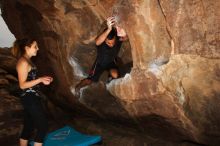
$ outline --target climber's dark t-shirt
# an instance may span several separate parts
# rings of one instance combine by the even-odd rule
[[[101,66],[105,66],[111,63],[112,61],[113,63],[118,54],[119,53],[122,42],[119,39],[119,37],[116,37],[116,41],[114,46],[113,47],[109,47],[105,42],[105,40],[101,45],[97,46],[97,57],[96,59],[97,63],[101,65]]]

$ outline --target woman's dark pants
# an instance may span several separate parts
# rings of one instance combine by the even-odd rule
[[[34,141],[39,143],[43,143],[45,137],[47,133],[48,124],[47,121],[46,114],[43,108],[40,97],[35,95],[35,93],[26,93],[26,95],[22,96],[21,99],[24,109],[24,126],[20,138],[27,140],[29,140],[34,129],[36,129],[36,135],[34,139]]]

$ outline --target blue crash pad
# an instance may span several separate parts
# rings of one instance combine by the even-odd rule
[[[101,141],[101,136],[92,136],[79,133],[79,132],[72,128],[68,126],[66,126],[62,128],[48,134],[44,142],[43,146],[88,146],[94,144],[95,144]],[[33,142],[31,142],[31,146],[33,146]]]

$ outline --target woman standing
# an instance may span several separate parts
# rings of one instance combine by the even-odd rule
[[[17,65],[16,67],[18,75],[19,87],[20,87],[22,91],[20,97],[21,95],[21,101],[24,108],[24,118],[23,129],[20,138],[20,146],[27,146],[32,132],[35,128],[37,130],[36,137],[35,135],[34,142],[34,146],[41,146],[43,145],[43,141],[46,135],[47,131],[47,119],[42,105],[40,101],[39,88],[39,84],[42,83],[45,85],[49,85],[53,80],[53,78],[49,76],[38,77],[37,74],[37,70],[36,66],[32,63],[31,58],[34,56],[36,56],[39,49],[36,40],[26,38],[26,39],[17,40],[14,42],[13,53],[18,59]]]

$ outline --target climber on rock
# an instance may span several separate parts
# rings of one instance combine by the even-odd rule
[[[124,29],[116,25],[116,22],[115,17],[110,17],[106,19],[107,24],[107,28],[97,37],[95,41],[97,49],[97,56],[93,65],[89,73],[88,77],[82,80],[77,84],[75,88],[75,92],[78,93],[81,88],[91,84],[93,82],[98,82],[99,79],[101,75],[105,70],[109,71],[109,77],[108,82],[119,77],[119,73],[118,68],[116,61],[118,61],[116,59],[120,50],[122,43],[122,42],[127,40],[127,35]]]

